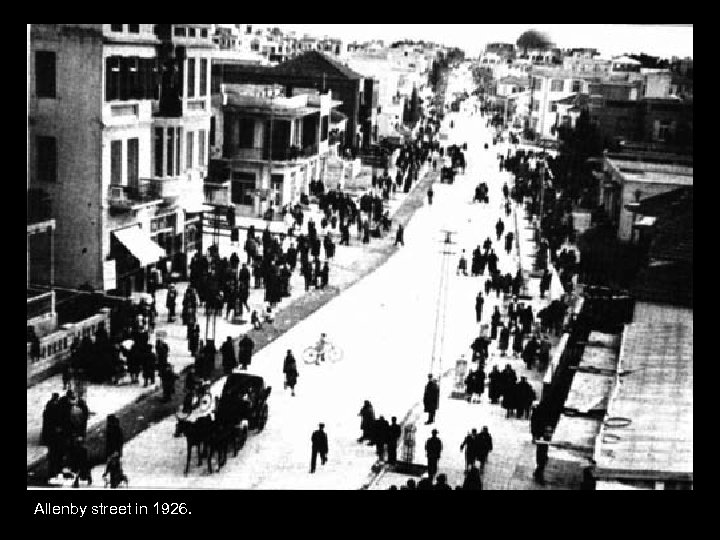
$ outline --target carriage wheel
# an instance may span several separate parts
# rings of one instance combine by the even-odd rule
[[[265,427],[267,422],[268,416],[268,405],[264,404],[261,410],[258,415],[257,422],[257,430],[262,431]]]
[[[342,360],[343,356],[342,350],[336,346],[331,344],[326,354],[328,360],[333,363]]]
[[[303,352],[303,359],[306,364],[315,364],[318,362],[316,349],[312,346],[308,346]]]

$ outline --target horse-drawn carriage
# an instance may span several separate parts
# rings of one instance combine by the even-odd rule
[[[197,448],[198,456],[198,466],[202,465],[203,458],[207,458],[208,472],[212,473],[212,456],[217,453],[217,471],[226,463],[228,450],[232,445],[234,457],[245,444],[249,429],[263,430],[268,420],[268,407],[267,400],[271,390],[262,377],[246,373],[231,373],[226,379],[220,397],[215,397],[206,390],[197,408],[188,414],[179,414],[177,433],[185,435],[187,443],[187,458],[185,474],[188,472],[193,448]]]

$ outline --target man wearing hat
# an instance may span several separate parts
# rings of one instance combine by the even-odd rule
[[[311,439],[312,447],[312,453],[310,473],[314,473],[316,469],[316,465],[317,455],[320,454],[322,466],[327,462],[328,444],[327,436],[324,431],[325,423],[319,423],[319,429],[313,432]]]
[[[428,374],[428,382],[425,388],[423,400],[424,409],[428,414],[428,419],[426,424],[434,423],[435,413],[438,407],[439,397],[439,388],[437,384],[433,379],[432,374]]]
[[[442,441],[437,437],[438,432],[437,428],[432,430],[432,436],[427,441],[425,446],[428,463],[428,474],[431,480],[437,472],[437,466],[442,450]]]

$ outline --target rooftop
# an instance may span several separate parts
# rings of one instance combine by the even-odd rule
[[[605,161],[627,181],[667,184],[682,186],[693,186],[693,167],[674,164],[650,163],[651,162],[624,160],[606,157]]]
[[[626,478],[653,480],[693,480],[693,322],[689,321],[684,323],[634,323],[626,326],[618,364],[622,375],[618,377],[595,452],[596,476],[603,479]]]

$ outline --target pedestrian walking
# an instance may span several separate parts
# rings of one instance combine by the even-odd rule
[[[480,462],[480,470],[483,471],[489,455],[493,448],[492,438],[490,434],[487,426],[484,426],[476,441],[477,458]]]
[[[430,205],[432,205],[432,201],[434,194],[434,193],[431,186],[427,191],[428,203]]]
[[[401,225],[399,225],[396,233],[395,246],[399,243],[404,246],[404,227]]]
[[[478,294],[476,298],[475,308],[476,318],[476,322],[479,323],[481,322],[483,305],[484,303],[484,299],[482,295],[482,292],[478,292]]]
[[[424,409],[428,414],[428,418],[425,424],[431,424],[434,422],[435,416],[439,403],[439,387],[437,383],[433,378],[432,374],[428,374],[428,382],[426,385],[423,398]]]
[[[311,464],[310,473],[315,473],[316,467],[317,456],[320,455],[322,465],[325,465],[327,461],[328,447],[328,442],[327,435],[324,430],[325,424],[320,422],[318,430],[314,431],[311,437],[312,450]]]
[[[383,462],[385,459],[385,449],[389,436],[390,425],[385,418],[381,414],[374,427],[374,432],[377,457],[379,462]]]
[[[442,451],[442,442],[438,437],[438,429],[432,429],[432,435],[426,442],[425,449],[428,462],[428,473],[430,480],[437,474],[437,467]]]
[[[106,461],[113,453],[117,453],[122,457],[124,441],[124,435],[120,425],[119,420],[116,415],[111,414],[107,416],[106,425],[106,440],[105,451]]]
[[[224,371],[226,375],[233,371],[237,364],[234,349],[234,345],[230,336],[228,336],[225,341],[221,347],[222,363]]]
[[[369,400],[365,400],[364,404],[358,415],[361,417],[361,424],[362,436],[356,441],[358,442],[368,441],[372,445],[373,439],[373,430],[375,422],[375,415],[373,407]]]
[[[246,334],[239,340],[238,347],[238,362],[243,370],[247,370],[248,365],[252,364],[251,363],[254,346],[254,341]],[[256,312],[253,313],[257,316]]]
[[[466,462],[465,472],[467,473],[474,464],[477,458],[477,438],[478,436],[477,431],[474,427],[471,431],[465,438],[460,446],[460,450],[465,452],[465,464]]]
[[[401,435],[401,427],[397,423],[397,419],[394,415],[391,419],[391,423],[388,428],[387,444],[388,462],[391,466],[396,463],[397,449],[398,442]]]
[[[168,287],[166,302],[166,306],[168,310],[168,322],[173,322],[175,319],[176,302],[177,294],[174,284],[171,283]]]
[[[541,439],[533,441],[536,445],[536,468],[533,474],[533,477],[536,482],[541,485],[545,485],[544,471],[548,461],[549,442],[552,434],[551,428],[547,427]]]
[[[291,388],[291,396],[295,396],[295,387],[298,375],[297,364],[292,351],[288,349],[283,365],[283,372],[285,375],[285,388]]]
[[[456,273],[457,276],[461,273],[465,276],[467,276],[467,261],[465,257],[465,250],[463,249],[460,256]]]
[[[163,402],[169,402],[174,394],[175,392],[175,382],[178,377],[175,373],[171,364],[167,364],[160,370],[160,374],[163,392]]]

